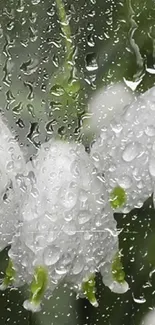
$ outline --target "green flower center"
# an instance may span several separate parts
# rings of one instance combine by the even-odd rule
[[[95,283],[95,275],[91,275],[89,279],[88,280],[88,281],[83,282],[82,287],[83,292],[89,301],[93,306],[97,307],[98,305],[95,295],[96,290]]]
[[[113,278],[116,282],[121,283],[125,282],[125,272],[124,272],[121,260],[121,257],[120,252],[118,252],[115,257],[112,263],[112,274]]]
[[[8,265],[5,272],[5,276],[3,281],[3,285],[6,287],[9,287],[7,286],[12,285],[13,282],[15,278],[15,274],[16,274],[13,264],[14,263],[10,260],[12,259],[9,259]]]
[[[34,273],[34,277],[30,286],[31,295],[30,300],[30,302],[36,305],[40,304],[41,301],[43,297],[47,287],[48,279],[48,275],[46,269],[42,266],[37,266]]]
[[[127,198],[125,190],[121,187],[115,187],[112,191],[110,195],[110,203],[113,209],[116,209],[123,206],[126,202]]]

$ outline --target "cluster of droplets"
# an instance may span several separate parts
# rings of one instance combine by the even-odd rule
[[[125,107],[121,115],[112,120],[109,127],[103,127],[99,137],[92,147],[91,154],[98,172],[102,174],[104,173],[104,177],[111,201],[112,206],[118,211],[126,213],[130,211],[133,207],[140,208],[144,202],[154,191],[155,169],[155,91],[154,87],[142,95],[129,105]]]

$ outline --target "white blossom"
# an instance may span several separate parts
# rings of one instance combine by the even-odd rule
[[[109,127],[109,125],[112,119],[119,114],[120,115],[123,111],[124,107],[128,104],[132,102],[135,97],[136,97],[131,91],[124,83],[120,82],[116,83],[112,83],[109,85],[105,87],[105,86],[95,92],[90,98],[88,104],[88,117],[84,119],[84,123],[83,132],[86,134],[93,132],[98,135],[103,127]]]
[[[20,177],[18,177],[23,171],[25,166],[25,162],[22,153],[14,135],[10,131],[1,116],[0,119],[0,158],[1,156],[0,163],[0,250],[4,249],[8,245],[11,243],[13,235],[16,230],[16,226],[19,220],[20,216],[20,210],[22,202],[21,197],[22,193],[19,187],[18,180],[19,182]]]
[[[155,89],[154,87],[141,95],[131,104],[126,107],[122,115],[118,115],[110,124],[108,128],[103,128],[99,137],[92,147],[91,155],[97,168],[100,173],[104,174],[105,182],[109,192],[109,199],[111,199],[111,204],[117,211],[128,212],[135,207],[141,207],[146,199],[151,195],[154,190],[155,168]]]
[[[9,255],[13,264],[16,274],[15,285],[19,285],[23,283],[30,283],[35,272],[41,278],[45,279],[47,273],[47,295],[52,293],[56,286],[64,279],[69,282],[77,292],[83,292],[87,282],[94,281],[91,277],[101,268],[103,270],[105,265],[109,264],[109,279],[108,286],[113,289],[112,283],[114,282],[115,275],[112,274],[112,263],[118,251],[118,233],[116,227],[116,223],[113,217],[113,212],[109,204],[106,190],[103,178],[99,177],[90,156],[85,151],[84,147],[80,144],[70,143],[52,140],[49,143],[43,144],[37,156],[33,161],[32,166],[33,181],[31,181],[31,190],[23,206],[21,219],[22,221],[14,240]],[[31,299],[24,303],[25,308],[35,311],[40,308],[40,304],[35,301],[36,296],[32,295]],[[107,285],[107,274],[102,271],[103,280]],[[93,305],[97,305],[95,295],[90,298]],[[124,286],[124,278],[120,282],[120,286]]]
[[[148,310],[142,319],[140,323],[140,325],[155,325],[155,310],[153,307],[152,310],[149,310],[149,307]]]

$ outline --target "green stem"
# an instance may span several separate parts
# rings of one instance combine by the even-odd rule
[[[59,68],[52,77],[50,81],[49,97],[51,109],[50,112],[52,118],[58,122],[54,129],[55,137],[59,136],[58,137],[64,140],[65,139],[70,141],[72,139],[77,140],[79,137],[79,120],[81,115],[80,104],[80,92],[81,88],[80,79],[76,70],[75,64],[74,45],[72,40],[70,27],[68,18],[66,14],[65,7],[63,0],[55,0],[56,7],[60,25],[62,33],[61,34],[65,42],[65,54],[62,62]]]
[[[60,21],[61,27],[62,32],[64,36],[66,49],[66,59],[65,61],[72,59],[73,53],[73,46],[71,36],[71,31],[68,19],[67,18],[67,17],[64,5],[62,0],[55,0],[56,2],[57,9],[58,15]]]

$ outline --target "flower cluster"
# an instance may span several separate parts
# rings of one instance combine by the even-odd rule
[[[155,149],[154,145],[155,131],[154,123],[155,97],[155,88],[152,88],[124,109],[123,113],[110,122],[108,126],[102,128],[99,136],[92,146],[90,155],[86,152],[84,147],[81,143],[67,142],[53,139],[43,144],[32,161],[26,164],[19,147],[5,124],[0,120],[1,126],[0,140],[3,153],[1,160],[1,208],[0,212],[1,230],[1,250],[10,243],[9,262],[1,287],[2,290],[11,285],[19,286],[27,282],[30,286],[30,298],[24,302],[24,308],[38,312],[43,295],[50,296],[55,288],[64,279],[79,295],[87,297],[94,307],[98,305],[95,295],[95,272],[101,272],[103,283],[115,292],[122,293],[128,290],[128,285],[125,281],[125,276],[121,262],[121,255],[119,251],[117,226],[113,216],[114,212],[120,211],[126,213],[134,207],[140,207],[148,196],[154,191],[155,163]]]

